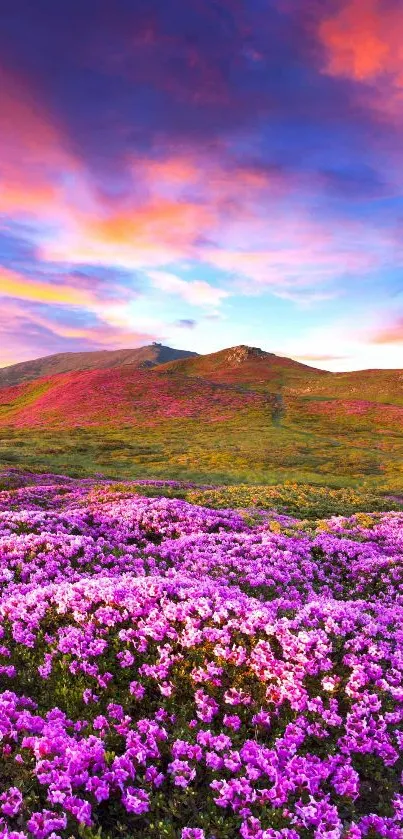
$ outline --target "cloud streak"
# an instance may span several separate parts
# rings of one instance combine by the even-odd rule
[[[403,313],[390,320],[370,333],[370,339],[371,343],[380,345],[387,344],[401,344],[403,347]]]
[[[230,296],[230,293],[226,290],[214,287],[204,281],[199,280],[187,281],[166,272],[153,271],[148,274],[154,287],[163,292],[168,294],[177,295],[193,306],[210,307],[216,307],[220,305],[223,300]]]
[[[21,275],[0,267],[0,295],[22,300],[41,302],[47,304],[67,305],[71,307],[92,308],[100,302],[96,294],[88,289],[80,289],[76,284],[60,283],[56,281],[29,279]]]

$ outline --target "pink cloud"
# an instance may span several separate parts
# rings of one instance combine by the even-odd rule
[[[40,219],[64,221],[66,209],[65,189],[62,185],[62,177],[68,173],[71,179],[82,178],[82,168],[74,157],[69,149],[62,132],[54,123],[40,101],[32,92],[26,79],[21,79],[10,75],[0,64],[0,212],[7,215],[30,217]],[[77,181],[75,187],[75,202],[81,196]]]
[[[307,211],[293,207],[294,189],[300,186],[292,181],[282,183],[278,175],[273,178],[246,168],[231,172],[217,161],[194,161],[186,155],[158,161],[139,160],[132,170],[133,186],[141,184],[140,197],[122,199],[120,203],[94,202],[92,208],[71,207],[70,222],[66,223],[58,236],[40,245],[40,254],[46,261],[118,265],[131,269],[161,268],[169,263],[198,260],[235,275],[256,292],[267,286],[286,291],[294,287],[315,287],[343,274],[362,274],[382,264],[382,254],[390,244],[382,231],[368,230],[364,224],[341,221],[318,222]]]
[[[401,34],[403,30],[403,9],[400,4],[386,3],[381,0],[344,0],[340,8],[330,15],[322,19],[319,25],[318,34],[326,54],[324,71],[330,75],[349,78],[363,84],[362,99],[363,103],[391,119],[401,121],[403,98],[403,50]]]
[[[371,344],[403,344],[403,315],[397,315],[396,317],[381,325],[370,334],[369,339]]]
[[[243,237],[231,230],[224,247],[205,249],[204,257],[209,263],[222,270],[230,272],[239,280],[243,289],[257,292],[267,287],[285,295],[297,289],[316,289],[343,275],[364,276],[368,272],[378,268],[390,248],[389,236],[380,231],[369,231],[365,226],[358,223],[320,223],[301,211],[289,210],[287,216],[273,213],[263,226],[258,218],[257,223],[245,222]],[[248,249],[249,228],[254,247]]]
[[[157,335],[145,331],[120,329],[115,325],[111,325],[101,319],[93,326],[84,325],[73,322],[69,322],[67,317],[63,322],[39,313],[28,306],[23,306],[17,301],[3,300],[0,315],[0,342],[2,346],[0,361],[0,366],[14,363],[24,352],[24,346],[28,358],[35,347],[34,352],[41,352],[42,341],[46,344],[44,336],[47,332],[53,339],[63,339],[75,341],[80,348],[95,349],[122,348],[140,346],[157,339]],[[42,354],[46,354],[45,347]]]
[[[55,240],[43,242],[40,248],[40,255],[44,260],[99,264],[117,264],[130,268],[150,267],[187,259],[201,258],[200,240],[216,236],[218,231],[226,224],[253,218],[253,204],[258,205],[263,190],[278,194],[279,180],[245,167],[230,170],[218,160],[194,158],[186,154],[156,161],[142,158],[131,162],[128,177],[132,184],[132,192],[120,201],[109,202],[94,194],[85,207],[65,201],[63,227]]]
[[[338,361],[349,357],[348,356],[342,355],[325,354],[316,353],[311,353],[309,354],[293,356],[295,360],[306,362],[315,362]]]

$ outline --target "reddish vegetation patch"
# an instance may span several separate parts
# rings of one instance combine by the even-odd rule
[[[122,368],[81,372],[72,372],[1,390],[0,397],[0,426],[31,427],[65,427],[135,423],[152,425],[163,419],[176,418],[198,418],[210,421],[224,421],[232,416],[234,412],[262,404],[262,398],[253,394],[241,393],[196,380],[156,376],[152,373],[126,366]]]
[[[318,414],[339,413],[341,406],[344,414],[355,415],[361,415],[365,414],[374,407],[374,403],[364,400],[337,400],[337,404],[333,399],[328,401],[318,402],[313,402],[309,404],[309,411],[312,413]]]
[[[377,425],[383,426],[399,425],[401,428],[403,424],[403,407],[399,406],[373,402],[366,400],[350,400],[334,399],[327,401],[309,402],[305,412],[314,415],[328,415],[337,418],[347,415],[361,417]]]
[[[354,401],[344,402],[346,414],[352,414],[361,415],[366,413],[373,408],[373,403],[363,400],[352,400]]]

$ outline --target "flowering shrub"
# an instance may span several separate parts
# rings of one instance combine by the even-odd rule
[[[0,492],[0,837],[11,839],[88,839],[137,836],[176,839],[352,839],[403,836],[403,576],[402,569],[403,514],[397,512],[335,518],[307,530],[285,515],[248,526],[237,512],[196,507],[180,499],[143,498],[124,486],[117,488],[77,481],[53,482],[50,475],[45,483]]]

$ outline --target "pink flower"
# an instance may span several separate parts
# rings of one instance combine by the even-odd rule
[[[224,725],[234,730],[235,731],[239,730],[239,729],[241,725],[241,720],[239,716],[237,715],[224,715],[223,720]]]

